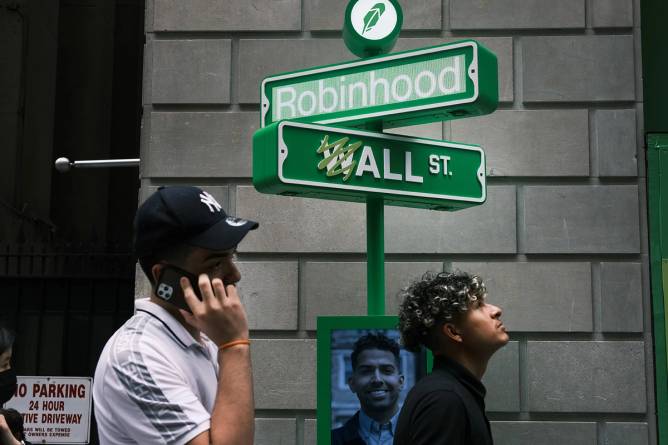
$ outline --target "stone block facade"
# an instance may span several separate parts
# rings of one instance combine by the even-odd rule
[[[656,445],[650,318],[642,113],[639,0],[401,0],[405,24],[396,51],[473,38],[494,51],[499,61],[499,110],[488,116],[393,129],[395,133],[481,144],[487,156],[488,196],[486,204],[453,213],[390,207],[385,208],[386,312],[396,315],[399,290],[427,271],[465,270],[480,274],[488,285],[490,301],[500,304],[512,341],[492,359],[484,381],[489,389],[487,403],[496,444],[521,445],[574,443],[580,445]],[[254,219],[262,224],[239,245],[240,291],[246,305],[252,331],[256,408],[256,444],[316,444],[316,320],[319,315],[362,315],[366,313],[365,205],[260,194],[252,186],[252,133],[260,127],[260,83],[265,76],[354,59],[343,43],[340,32],[346,0],[147,0],[144,67],[141,200],[159,185],[194,184],[209,190],[233,214]],[[148,284],[138,277],[137,296],[145,294]]]

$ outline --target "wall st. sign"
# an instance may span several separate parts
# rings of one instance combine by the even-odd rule
[[[260,130],[254,136],[253,166],[255,187],[261,192],[290,195],[296,194],[348,201],[364,201],[369,194],[382,195],[386,204],[403,206],[453,210],[479,204],[485,201],[485,156],[479,146],[456,143],[288,121],[282,121]]]

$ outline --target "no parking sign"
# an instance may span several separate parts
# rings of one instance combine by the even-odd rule
[[[88,444],[90,436],[91,406],[92,398],[91,393],[92,379],[88,377],[40,377],[19,376],[17,390],[13,398],[6,403],[3,407],[16,409],[23,416],[26,439],[34,443],[65,444]]]

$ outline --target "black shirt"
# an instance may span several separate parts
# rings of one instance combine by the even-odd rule
[[[394,445],[493,445],[489,422],[485,414],[484,398],[486,390],[482,383],[465,368],[453,360],[442,356],[436,356],[432,373],[419,381],[410,391],[404,403],[398,421],[395,436]]]
[[[366,445],[366,444],[359,434],[359,411],[349,419],[344,425],[336,429],[332,430],[331,441],[331,445]]]

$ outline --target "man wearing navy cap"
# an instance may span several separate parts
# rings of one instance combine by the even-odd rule
[[[242,278],[233,260],[237,245],[249,231],[259,227],[256,222],[228,216],[212,195],[196,187],[161,187],[139,207],[136,215],[134,248],[141,267],[152,284],[152,292],[148,298],[136,301],[137,312],[108,341],[99,360],[94,377],[93,396],[100,444],[188,444],[192,445],[253,444],[254,407],[247,318],[234,285]],[[170,271],[177,281],[170,284],[162,282]]]

